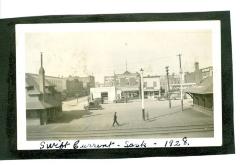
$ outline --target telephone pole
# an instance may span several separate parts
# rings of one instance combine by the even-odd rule
[[[183,82],[183,74],[181,60],[181,56],[183,55],[179,54],[176,56],[179,56],[179,60],[180,70],[180,85],[181,99],[181,109],[183,112],[183,90],[182,86]]]
[[[144,84],[143,77],[143,70],[142,67],[140,71],[141,73],[141,94],[142,100],[141,98],[142,102],[142,117],[145,122],[145,114],[144,101],[144,95],[143,82]]]
[[[169,67],[167,66],[165,67],[166,69],[167,85],[168,87],[167,97],[169,101],[169,108],[171,108],[171,104],[170,93],[169,95],[170,91],[169,80]]]

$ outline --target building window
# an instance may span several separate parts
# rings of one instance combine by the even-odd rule
[[[147,82],[144,82],[143,87],[147,87]]]
[[[155,81],[153,81],[153,87],[157,87],[157,82]]]

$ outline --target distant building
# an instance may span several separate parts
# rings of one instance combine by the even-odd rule
[[[122,91],[117,93],[117,98],[121,98],[126,97],[130,99],[136,98],[140,98],[141,96],[140,81],[140,74],[138,73],[132,73],[128,71],[126,71],[122,74],[115,74],[112,76],[105,76],[104,79],[104,86],[106,87],[110,87],[115,86],[117,91]],[[167,76],[165,75],[157,75],[153,76],[149,75],[148,76],[144,76],[143,80],[144,82],[144,90],[145,98],[155,98],[159,97],[167,92],[168,89],[167,84]],[[169,75],[169,80],[170,88],[171,86],[171,84],[179,84],[180,80],[178,75],[172,74],[173,75]],[[170,90],[174,90],[171,88],[170,89]]]
[[[70,78],[68,78],[66,82],[66,93],[68,97],[80,97],[81,95],[85,95],[87,94],[83,93],[83,82],[79,81],[78,78],[72,77]]]
[[[110,87],[115,86],[115,77],[113,76],[104,76],[104,86],[106,87]]]
[[[107,103],[111,103],[115,101],[116,99],[116,88],[114,87],[98,87],[96,88],[92,88],[90,89],[90,93],[91,99],[95,100],[98,99],[102,101],[100,102]]]
[[[96,82],[95,83],[95,87],[105,87],[104,83]]]
[[[55,85],[51,84],[48,80],[45,79],[45,71],[42,65],[42,54],[41,56],[41,68],[40,66],[38,77],[35,76],[37,75],[30,74],[26,74],[26,79],[25,77],[26,85],[26,114],[27,120],[31,119],[38,122],[33,122],[42,125],[44,125],[53,120],[57,117],[62,110],[61,93],[59,92],[55,89]]]
[[[45,76],[46,80],[47,80],[53,85],[54,85],[56,90],[60,92],[64,92],[62,91],[66,90],[66,78],[62,77],[49,76]]]
[[[148,75],[143,78],[144,84],[143,83],[144,89],[144,94],[145,98],[157,98],[162,96],[166,94],[166,92],[168,92],[167,76],[165,75],[158,75],[154,76]],[[178,75],[173,74],[168,76],[169,79],[170,93],[172,92],[172,93],[176,92],[176,89],[172,87],[180,84],[180,79]],[[177,90],[179,90],[178,88]]]
[[[90,93],[90,88],[94,88],[95,86],[95,77],[93,76],[82,77],[76,76],[70,76],[65,80],[67,81],[66,86],[66,92],[68,96],[68,97],[79,96],[88,96]]]
[[[138,73],[132,73],[128,71],[123,72],[125,73],[119,74],[115,74],[112,76],[105,76],[104,79],[104,86],[108,87],[115,86],[116,88],[116,90],[121,91],[121,92],[117,94],[117,98],[119,98],[126,97],[130,99],[139,98],[140,96],[140,91],[139,93],[140,87],[140,74]]]
[[[208,77],[213,75],[213,68],[212,66],[200,69],[199,67],[199,63],[197,62],[195,62],[194,67],[195,65],[195,69],[194,72],[185,72],[184,79],[186,84],[187,83],[196,83],[196,84],[200,83],[201,80]]]
[[[176,89],[173,88],[174,85],[179,85],[180,83],[180,79],[179,75],[173,74],[169,75],[168,76],[169,80],[170,92],[172,92]],[[168,90],[167,80],[167,76],[165,75],[161,75],[160,78],[160,86],[162,93],[166,93]]]
[[[160,76],[150,76],[150,75],[146,77],[143,77],[143,81],[144,85],[143,83],[144,94],[145,98],[157,98],[161,96],[161,91]]]
[[[87,76],[85,77],[78,77],[78,80],[83,83],[83,88],[86,89],[87,89],[89,95],[90,91],[90,88],[94,88],[95,86],[95,77],[93,76]]]

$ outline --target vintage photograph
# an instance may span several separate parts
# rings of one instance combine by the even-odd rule
[[[26,141],[56,140],[63,139],[81,139],[85,140],[98,139],[143,139],[180,138],[184,137],[193,138],[215,138],[215,107],[214,74],[220,71],[214,65],[213,56],[216,43],[214,38],[216,34],[210,26],[203,26],[215,21],[187,21],[181,23],[175,22],[101,23],[37,25],[19,25],[16,32],[17,36],[17,52],[22,53],[24,57],[23,64],[25,98],[21,98],[25,103],[25,109],[21,111],[25,116],[24,122]],[[25,32],[20,32],[22,27]]]

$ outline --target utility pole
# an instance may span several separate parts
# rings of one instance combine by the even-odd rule
[[[183,74],[181,62],[181,56],[183,55],[179,54],[176,56],[179,56],[180,72],[180,85],[181,99],[181,109],[183,112],[183,86],[182,88],[183,82]]]
[[[117,99],[121,99],[117,97],[117,93],[116,84],[116,75],[114,70],[114,80],[113,84],[115,89],[115,97],[116,101]]]
[[[142,117],[145,122],[145,114],[144,101],[144,95],[143,82],[143,71],[142,67],[140,71],[141,73],[141,94],[142,100],[141,98],[142,102]]]
[[[165,67],[166,69],[167,83],[168,88],[167,97],[169,101],[169,108],[171,108],[171,102],[170,96],[169,92],[170,94],[169,90],[170,92],[169,79],[169,67],[167,66]]]

